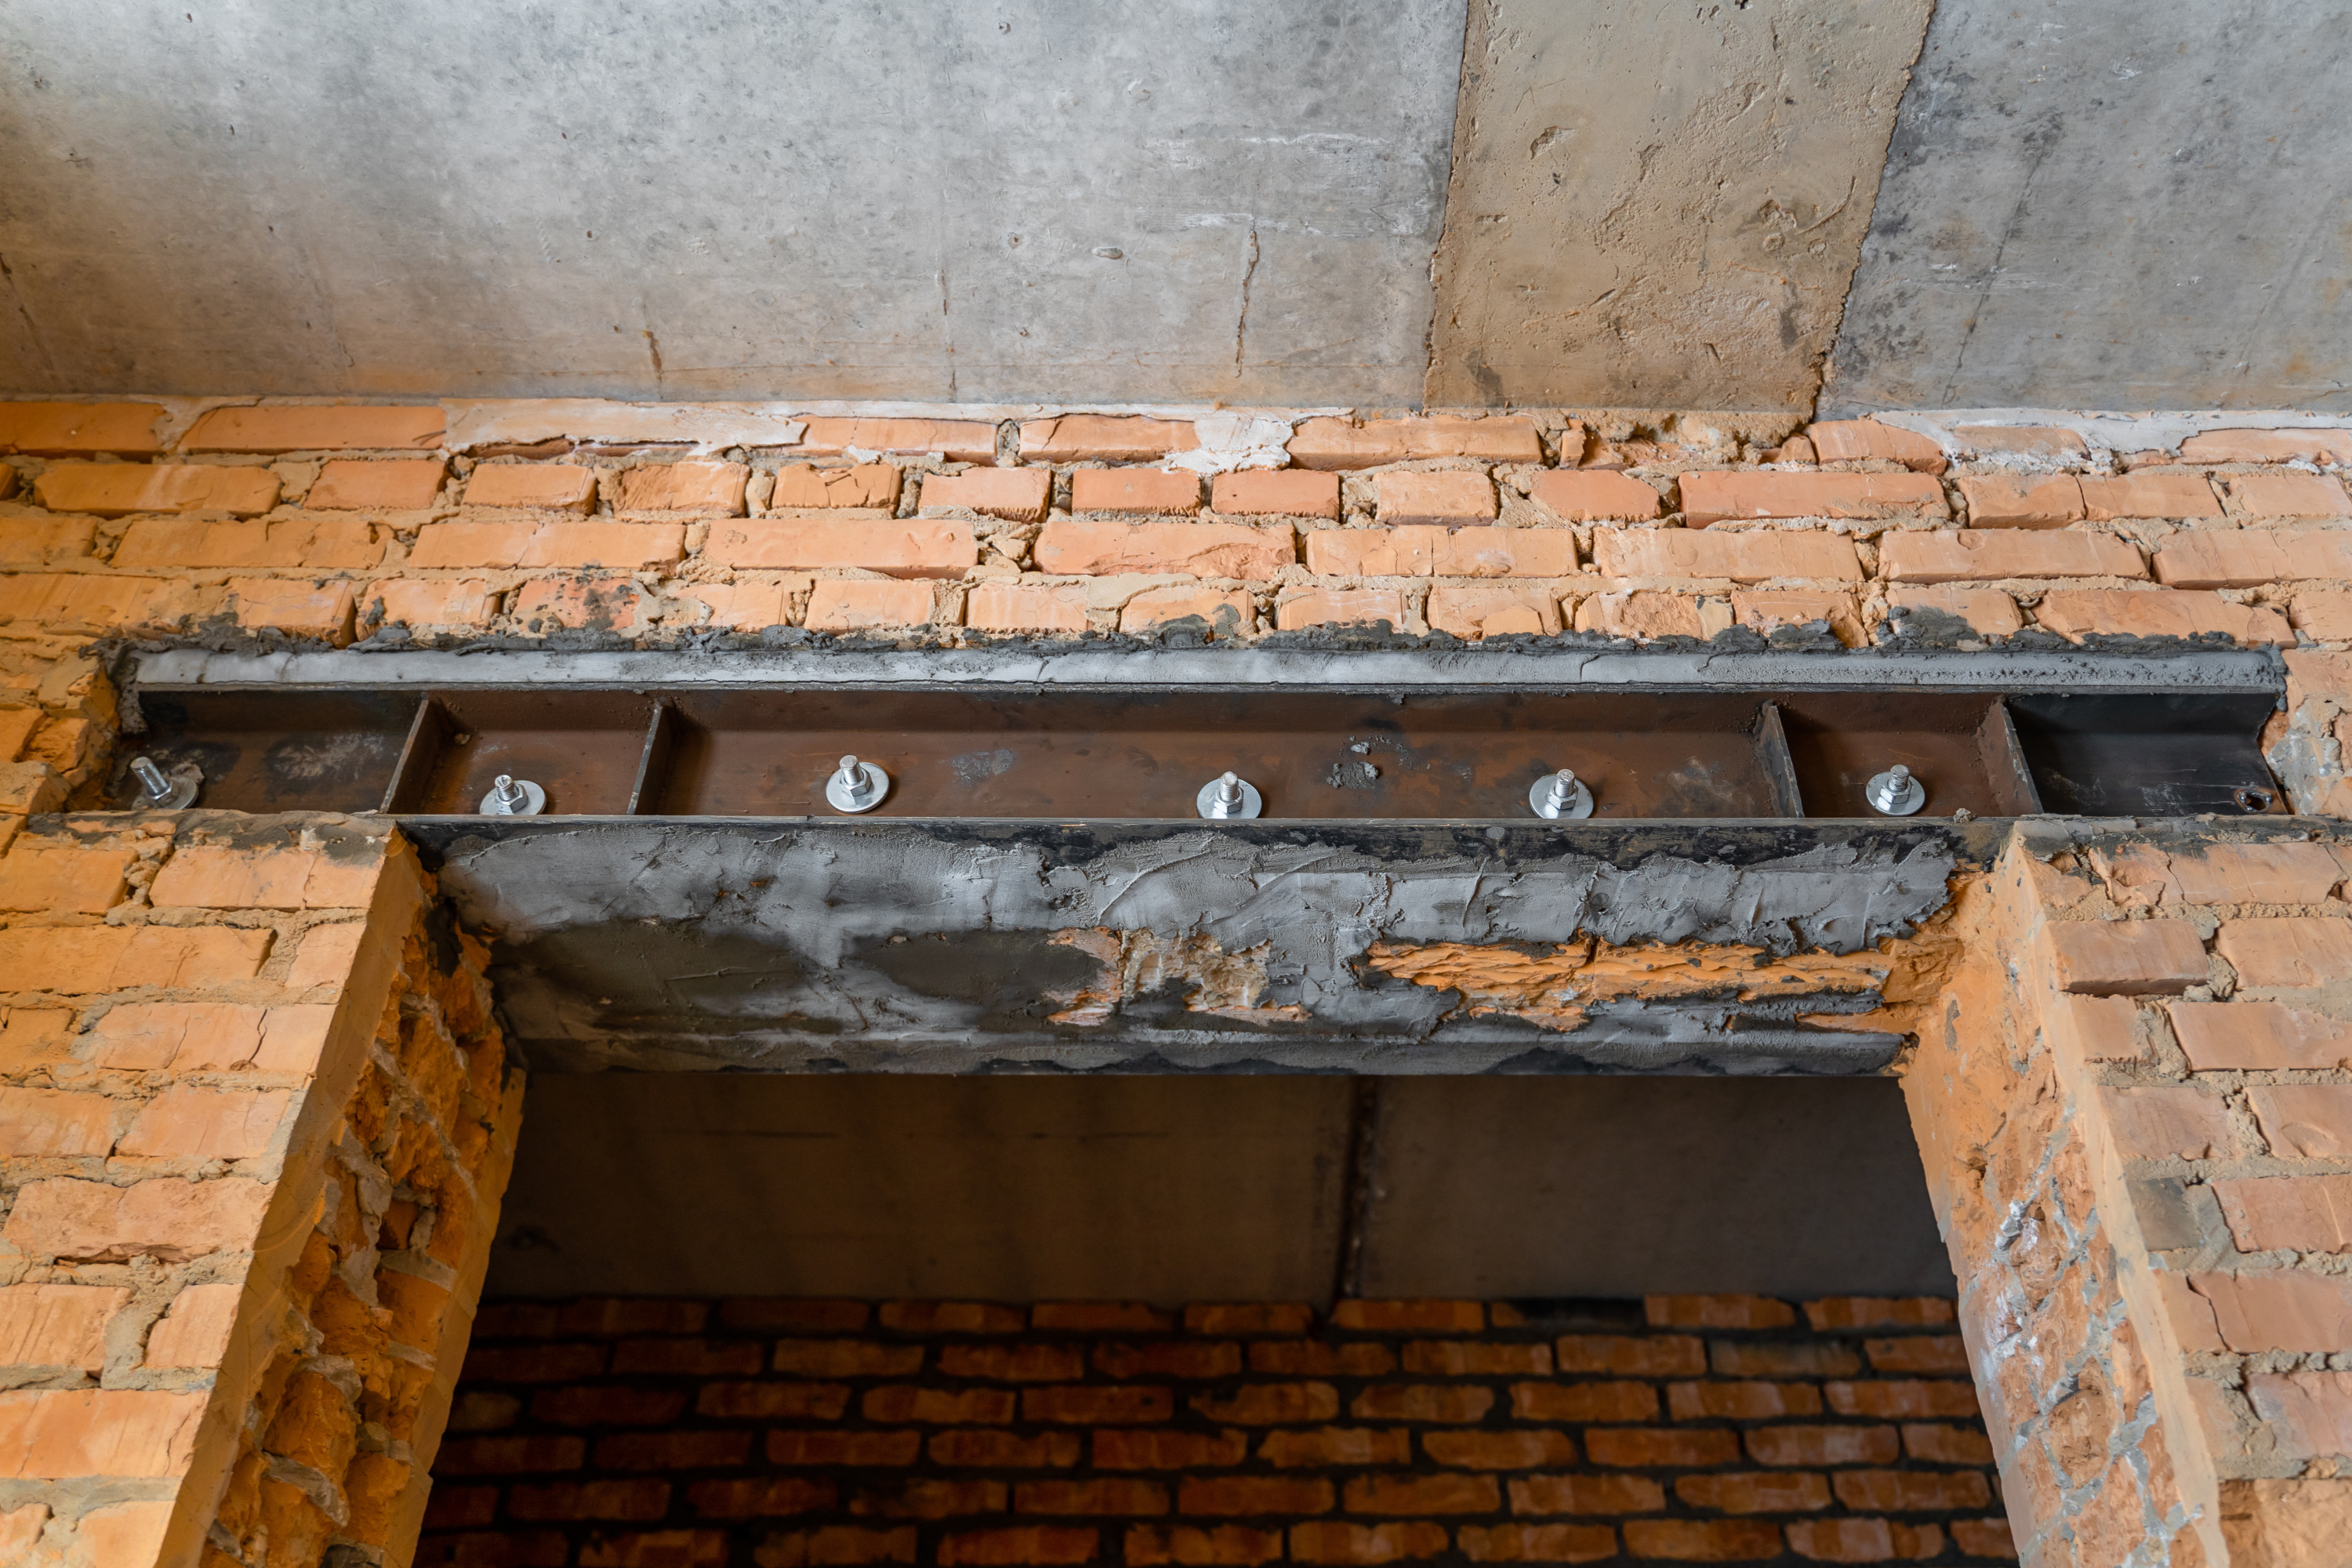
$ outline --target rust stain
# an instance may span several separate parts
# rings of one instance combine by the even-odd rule
[[[1815,953],[1778,960],[1755,946],[1655,943],[1620,947],[1588,939],[1538,950],[1461,943],[1374,945],[1366,961],[1382,973],[1429,987],[1460,992],[1473,1014],[1506,1014],[1563,1031],[1581,1026],[1591,1004],[1625,998],[1664,999],[1735,996],[1742,1001],[1826,994],[1867,994],[1882,991],[1890,971],[1890,958],[1875,952],[1844,955]]]

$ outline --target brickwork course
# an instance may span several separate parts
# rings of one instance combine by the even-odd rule
[[[2344,1205],[2352,1173],[2352,849],[2338,837],[2352,726],[2352,438],[2339,428],[2227,430],[2125,449],[2055,426],[1922,433],[1896,416],[1810,425],[1702,416],[846,417],[673,408],[602,437],[581,433],[618,406],[214,403],[0,403],[0,1563],[270,1568],[402,1563],[430,1503],[446,1561],[635,1565],[893,1560],[1020,1562],[1998,1558],[2000,1519],[2025,1561],[2084,1568],[2336,1563],[2352,1529],[2352,1290]],[[381,820],[105,813],[122,640],[265,648],[950,646],[1085,638],[1115,648],[1267,644],[1789,649],[1834,661],[1859,648],[2279,649],[2286,700],[2263,738],[2304,837],[2254,844],[2213,823],[2200,842],[2107,823],[2054,848],[2021,828],[1998,863],[1963,871],[1944,912],[1882,953],[1884,1009],[1847,1020],[1910,1037],[1900,1072],[1961,1289],[1953,1322],[1708,1321],[1555,1330],[1530,1310],[1474,1303],[1439,1323],[1172,1318],[840,1307],[838,1321],[746,1321],[730,1303],[499,1309],[446,1451],[440,1445],[522,1106],[471,938],[452,927],[404,839]],[[1572,1340],[1704,1345],[1703,1369],[1571,1366]],[[1857,1458],[1756,1450],[1759,1432],[1805,1426],[1894,1434]],[[1522,1416],[1519,1387],[1643,1389],[1650,1404],[1619,1422],[1575,1401]],[[950,1464],[963,1432],[1009,1433],[1039,1465]],[[613,1458],[690,1433],[717,1434],[709,1466]],[[809,1503],[802,1514],[706,1516],[720,1487]],[[854,1434],[899,1464],[830,1465],[823,1435]],[[1167,1466],[1107,1464],[1130,1430],[1169,1442]],[[1979,1406],[1988,1448],[1914,1449],[1912,1427],[1966,1435]],[[787,1405],[740,1416],[703,1408],[736,1384]],[[1761,1371],[1770,1347],[1810,1347],[1822,1370]],[[1318,1447],[1326,1429],[1366,1433],[1363,1460]],[[1316,1359],[1351,1343],[1367,1371]]]
[[[1659,1296],[1643,1302],[1569,1304],[1348,1300],[1320,1320],[1305,1305],[1000,1304],[927,1301],[602,1300],[494,1304],[478,1320],[417,1562],[427,1564],[746,1563],[1375,1563],[1399,1561],[1996,1563],[2014,1556],[1950,1300],[1840,1298],[1798,1303],[1746,1296]]]

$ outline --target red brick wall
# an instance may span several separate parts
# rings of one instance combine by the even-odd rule
[[[793,1568],[819,1563],[1129,1563],[1686,1561],[1996,1562],[2014,1556],[1949,1300],[1708,1297],[1568,1305],[1351,1301],[1319,1321],[1302,1305],[1195,1306],[1175,1314],[1139,1306],[764,1300],[592,1300],[484,1307],[436,1477],[419,1563],[452,1568]]]

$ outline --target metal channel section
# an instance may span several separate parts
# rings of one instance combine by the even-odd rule
[[[1198,820],[1202,787],[1229,771],[1249,784],[1267,820],[1525,820],[1546,776],[1571,770],[1601,821],[1883,817],[1871,785],[1898,765],[1921,784],[1927,816],[2279,814],[2285,808],[2256,743],[2280,691],[2276,662],[2258,654],[2137,659],[2062,656],[1455,656],[1171,650],[1143,664],[1134,656],[987,652],[724,656],[514,653],[234,657],[182,651],[147,657],[136,685],[143,725],[122,756],[203,773],[202,805],[226,809],[381,811],[403,816],[477,816],[500,777],[537,784],[549,816],[753,819],[846,816],[825,788],[845,755],[880,766],[888,784],[856,814],[880,819]]]
[[[1986,862],[2018,827],[2056,847],[2137,819],[2227,814],[2242,834],[2294,833],[2256,747],[2284,680],[2269,655],[1695,655],[1170,649],[1150,656],[1080,650],[245,655],[177,651],[141,661],[131,753],[204,770],[203,807],[393,812],[462,923],[486,939],[510,1033],[539,1071],[1868,1074],[1885,1070],[1901,1040],[1838,1020],[1877,1005],[1878,944],[1936,916],[1959,868]],[[823,786],[845,752],[883,765],[891,784],[870,812],[837,813]],[[1563,766],[1588,783],[1593,816],[1547,821],[1531,812],[1530,786]],[[1260,792],[1262,819],[1202,821],[1200,787],[1230,768]],[[1918,816],[1877,816],[1864,798],[1872,778],[1900,763],[1927,788]],[[482,816],[480,801],[501,773],[541,786],[545,816]]]

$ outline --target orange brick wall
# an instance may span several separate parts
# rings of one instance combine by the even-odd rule
[[[2339,430],[2210,432],[2169,451],[2095,451],[2068,431],[1960,430],[1950,447],[1873,419],[1793,427],[1720,417],[1307,419],[1286,437],[1286,467],[1202,477],[1179,466],[1210,427],[1188,419],[808,419],[792,440],[771,419],[702,408],[630,417],[633,433],[590,439],[567,405],[260,405],[0,403],[0,954],[16,986],[5,1025],[5,1284],[20,1351],[0,1457],[12,1550],[139,1552],[161,1531],[249,1564],[315,1561],[326,1537],[288,1492],[331,1518],[409,1465],[384,1540],[422,1503],[415,1462],[431,1447],[431,1379],[406,1438],[373,1415],[299,1474],[281,1452],[333,1404],[275,1355],[334,1292],[298,1268],[316,1236],[394,1363],[442,1376],[464,1313],[391,1326],[410,1278],[466,1293],[415,1222],[394,1189],[372,1242],[328,1201],[347,1128],[394,1104],[444,1142],[457,1132],[372,1000],[394,994],[453,1016],[436,977],[463,968],[446,942],[409,943],[423,888],[402,850],[404,912],[373,916],[356,947],[308,927],[361,927],[338,871],[287,883],[320,822],[270,857],[232,820],[43,816],[102,802],[117,698],[92,641],[128,634],[279,643],[770,644],[839,636],[920,644],[1087,634],[1191,641],[1373,628],[1444,642],[1559,633],[1654,646],[2084,645],[2131,635],[2286,650],[2287,700],[2264,742],[2298,812],[2352,815],[2344,759],[2352,733],[2352,437]],[[2306,1564],[2352,1531],[2352,1399],[2332,1361],[2352,1340],[2337,1215],[2352,1132],[2337,1018],[2352,922],[2314,842],[2254,876],[2245,852],[2179,855],[2118,839],[2093,858],[2043,865],[2021,848],[1899,957],[1891,1020],[1920,1042],[1906,1069],[1930,1176],[1965,1288],[1961,1318],[2021,1538],[2047,1560]],[[335,1032],[302,1047],[272,1010],[328,1007]],[[215,1006],[205,1026],[132,1028],[136,1007]],[[731,422],[751,432],[692,447],[636,428]],[[226,1335],[215,1369],[148,1364],[157,1334],[181,1356]],[[458,1162],[481,1220],[494,1212],[498,1165]],[[330,1378],[347,1415],[385,1396],[357,1373]],[[513,1134],[513,1106],[482,1086],[493,1148]],[[451,1032],[468,1071],[496,1058],[495,1037]],[[121,1035],[162,1065],[113,1065]]]
[[[696,447],[453,436],[439,405],[216,408],[194,418],[159,405],[0,404],[0,448],[11,449],[19,498],[0,507],[0,616],[24,632],[226,629],[344,643],[358,637],[599,637],[664,642],[692,632],[803,631],[931,638],[1112,633],[1232,636],[1372,624],[1458,638],[1570,631],[1646,642],[1747,632],[1781,643],[1859,644],[1901,635],[2080,643],[2119,635],[2342,650],[2352,635],[2352,506],[2339,475],[2352,450],[2345,431],[2215,432],[2169,452],[2094,452],[2066,430],[1982,430],[1955,458],[1930,438],[1869,420],[1819,425],[1789,439],[1698,418],[1582,423],[1561,416],[1303,421],[1287,440],[1288,468],[1203,476],[1161,466],[1198,448],[1191,421],[1080,416],[1016,422],[814,418],[790,445]],[[528,405],[513,405],[500,427],[531,426]]]
[[[2352,1026],[2333,1016],[2352,960],[2352,906],[2343,899],[2352,844],[2170,845],[2120,837],[2042,859],[2016,842],[1990,876],[1969,889],[1938,940],[1951,961],[1910,1006],[1918,1051],[1903,1068],[1931,1190],[1963,1286],[1960,1321],[2007,1485],[2011,1516],[2029,1561],[2312,1565],[2338,1560],[2352,1533],[2352,1479],[2337,1479],[2352,1426],[2352,1374],[2335,1369],[2352,1341],[2347,1158],[2352,1148]]]
[[[1304,1306],[1003,1305],[772,1300],[510,1302],[484,1308],[442,1458],[420,1563],[452,1568],[721,1568],[829,1563],[1372,1563],[1404,1560],[1998,1563],[2011,1556],[1949,1301],[1839,1298],[1803,1303],[1722,1295],[1587,1304],[1346,1301],[1320,1321]]]
[[[0,974],[6,977],[0,1039],[0,1563],[126,1568],[147,1563],[319,1563],[331,1538],[377,1545],[414,1536],[432,1451],[486,1260],[519,1112],[520,1080],[504,1068],[476,952],[425,913],[430,891],[412,854],[379,823],[201,814],[32,818],[0,857]]]

